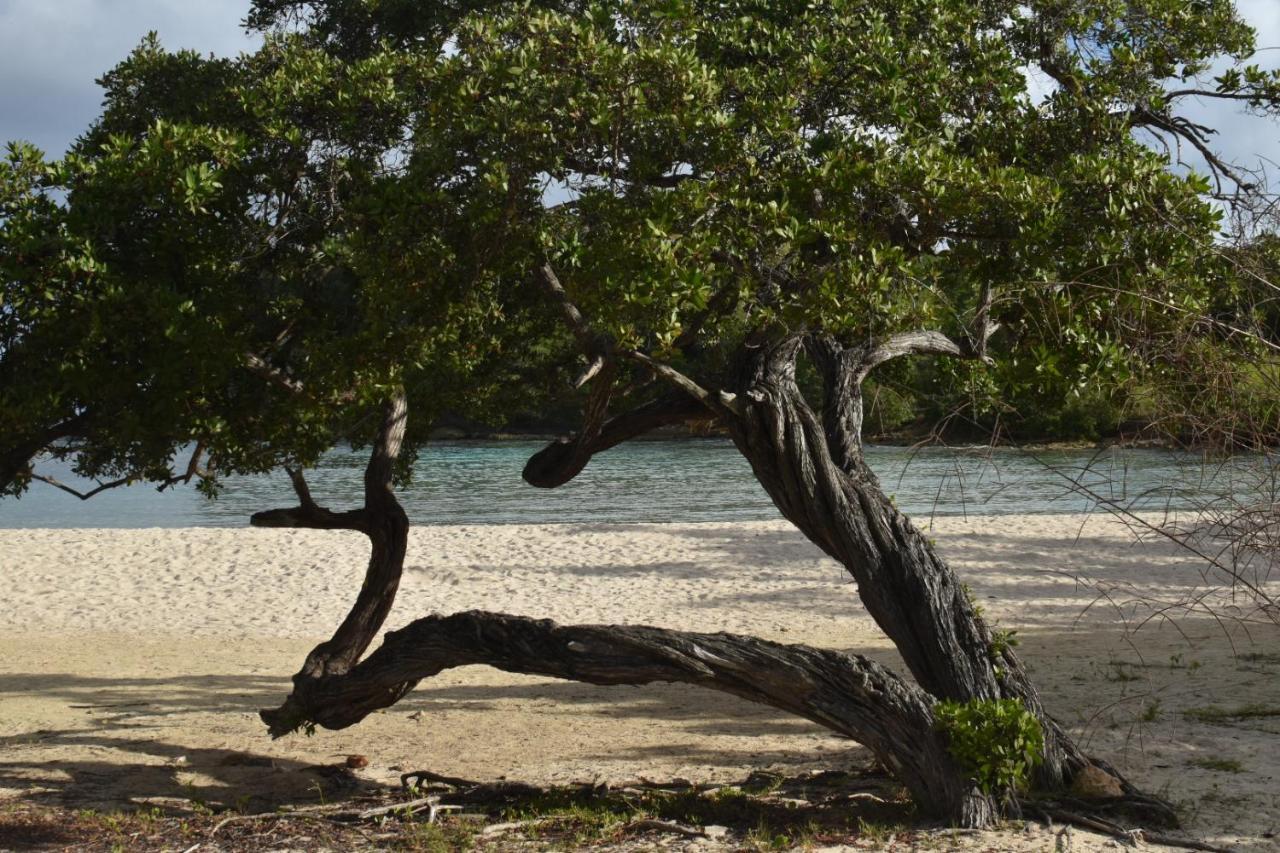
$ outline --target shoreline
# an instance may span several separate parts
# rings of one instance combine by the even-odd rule
[[[686,521],[777,520],[780,514],[731,443],[717,439],[698,442],[650,442],[604,454],[562,489],[538,490],[522,482],[521,471],[536,444],[472,442],[436,446],[417,462],[414,481],[397,492],[410,518],[424,525],[618,522],[657,523]],[[1076,490],[1079,479],[1108,497],[1134,500],[1141,509],[1158,501],[1190,507],[1223,491],[1245,494],[1261,493],[1262,463],[1243,460],[1223,465],[1199,456],[1145,450],[1093,452],[1067,451],[1038,452],[982,448],[913,451],[889,447],[870,447],[867,458],[887,491],[896,494],[900,508],[916,518],[1034,512],[1055,515],[1089,510],[1094,502]],[[0,503],[0,529],[72,529],[91,526],[109,529],[241,528],[256,511],[297,502],[286,479],[279,475],[228,477],[219,500],[210,501],[188,486],[159,495],[151,485],[139,484],[100,496],[87,505],[42,483],[19,500]],[[365,461],[344,452],[327,457],[309,476],[313,491],[332,506],[359,501],[358,474]]]
[[[1115,436],[1107,436],[1096,439],[1041,439],[1023,442],[1003,441],[994,444],[978,442],[950,444],[934,440],[929,432],[918,436],[902,435],[872,436],[865,441],[866,448],[926,448],[952,450],[1019,450],[1032,451],[1131,449],[1197,453],[1210,451],[1208,447],[1186,446],[1162,439]],[[470,433],[458,430],[445,430],[431,435],[430,444],[504,444],[518,442],[551,443],[574,431],[571,427],[560,433],[512,432]],[[631,438],[629,442],[665,442],[732,441],[727,433],[665,432],[659,429]]]
[[[1019,441],[1002,439],[994,443],[982,440],[982,435],[954,436],[955,444],[948,443],[948,439],[939,439],[932,430],[921,426],[914,431],[909,429],[866,436],[864,444],[871,447],[911,448],[915,447],[1003,449],[1041,451],[1050,450],[1129,449],[1153,449],[1198,452],[1214,450],[1211,446],[1181,443],[1166,437],[1143,436],[1151,424],[1130,424],[1130,430],[1089,438],[1036,438]],[[574,432],[578,425],[570,423],[557,430],[507,430],[445,426],[432,429],[429,442],[462,443],[490,442],[495,443],[519,442],[554,442]],[[629,439],[629,442],[731,440],[727,431],[682,428],[677,426],[660,428]]]
[[[728,525],[777,525],[794,528],[791,523],[780,515],[774,519],[746,518],[729,518],[718,520],[677,521],[658,519],[591,521],[570,520],[560,521],[508,521],[498,520],[469,522],[417,520],[410,518],[410,529],[462,528],[469,529],[522,527],[537,528],[575,528],[596,526],[621,527],[714,527]],[[1075,522],[1092,522],[1097,521],[1121,523],[1111,511],[1100,508],[1090,513],[1069,509],[1010,512],[976,512],[944,511],[907,513],[912,523],[927,528],[935,521],[965,521],[979,523],[988,519],[1025,518],[1069,519]],[[241,531],[269,529],[252,526],[246,515],[240,523],[226,523],[125,526],[86,525],[61,527],[32,525],[5,527],[0,518],[0,534],[25,532],[55,534],[134,531],[146,533],[212,530]],[[1197,517],[1201,514],[1197,509],[1171,507],[1166,511],[1134,510],[1133,515],[1153,522],[1185,516]]]

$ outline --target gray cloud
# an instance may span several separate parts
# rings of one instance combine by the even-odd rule
[[[239,26],[249,7],[249,0],[11,0],[0,0],[0,141],[24,138],[55,156],[61,154],[99,112],[102,93],[93,81],[122,60],[150,30],[158,31],[165,47],[191,49],[228,56],[255,46]]]

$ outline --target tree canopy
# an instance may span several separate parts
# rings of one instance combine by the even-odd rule
[[[219,475],[306,466],[337,442],[367,443],[376,431],[371,418],[393,387],[407,388],[423,412],[483,409],[489,379],[470,376],[475,367],[501,351],[500,338],[521,332],[522,319],[503,325],[493,286],[508,257],[510,222],[494,215],[485,189],[425,161],[402,180],[388,163],[400,134],[403,105],[388,94],[385,60],[352,69],[290,38],[274,39],[257,54],[227,61],[165,52],[152,36],[102,81],[107,94],[103,115],[61,162],[48,163],[30,146],[12,145],[1,169],[4,310],[0,317],[0,410],[9,463],[0,482],[11,492],[27,486],[30,458],[42,450],[73,459],[78,473],[97,478],[166,482],[199,478],[212,488]],[[193,443],[198,449],[189,469],[174,454]],[[409,434],[411,445],[425,437],[426,428]]]
[[[918,3],[889,6],[873,3],[255,3],[247,23],[269,33],[262,51],[230,60],[166,53],[153,37],[104,78],[105,112],[61,163],[46,165],[30,147],[13,147],[3,172],[5,434],[18,438],[4,487],[20,488],[30,447],[60,446],[92,427],[99,440],[72,442],[81,471],[92,476],[168,479],[175,447],[203,440],[225,472],[304,463],[345,435],[332,416],[399,383],[415,387],[414,368],[473,380],[452,406],[479,395],[473,367],[521,322],[537,267],[546,259],[600,334],[656,358],[703,358],[764,325],[819,331],[853,344],[929,327],[962,344],[980,314],[997,333],[994,371],[944,365],[944,374],[993,398],[1033,385],[1059,396],[1149,365],[1139,325],[1203,316],[1216,285],[1210,246],[1218,223],[1206,197],[1249,190],[1248,176],[1211,154],[1208,131],[1177,115],[1186,97],[1229,98],[1256,112],[1275,112],[1277,77],[1242,62],[1204,81],[1219,56],[1249,57],[1253,36],[1229,3]],[[1155,140],[1204,152],[1206,172],[1176,172]],[[284,377],[309,390],[283,405]]]

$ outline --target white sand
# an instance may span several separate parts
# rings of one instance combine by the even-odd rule
[[[393,782],[403,770],[425,768],[451,775],[536,781],[683,777],[701,780],[738,780],[759,767],[791,773],[866,764],[865,751],[806,722],[727,697],[687,687],[601,688],[470,668],[444,673],[389,709],[346,731],[270,742],[254,712],[279,701],[307,649],[336,626],[359,585],[368,550],[359,534],[218,529],[118,530],[0,530],[0,575],[7,603],[0,616],[0,793],[62,804],[112,807],[193,799],[254,806],[313,798],[316,776],[301,769],[351,753],[369,755],[368,779]],[[1172,601],[1206,591],[1197,560],[1165,542],[1135,543],[1131,533],[1108,519],[1065,516],[940,518],[933,527],[942,549],[1000,626],[1015,629],[1047,704],[1095,753],[1113,760],[1139,784],[1190,807],[1196,836],[1247,849],[1271,849],[1280,819],[1280,715],[1212,725],[1186,717],[1187,709],[1254,705],[1280,711],[1280,629],[1219,623],[1203,615],[1151,620],[1136,634],[1125,631],[1153,614],[1150,607],[1115,606],[1139,596]],[[868,653],[895,664],[895,655],[858,603],[855,588],[835,565],[784,523],[422,527],[413,530],[403,588],[388,628],[428,613],[480,608],[578,622],[644,623],[689,630],[723,630]],[[984,835],[985,849],[1044,849],[1050,836],[1033,833]],[[1207,769],[1194,763],[1208,758],[1240,762],[1242,772]],[[1219,596],[1211,600],[1220,615],[1243,604]],[[1076,849],[1103,842],[1077,833]],[[1086,575],[1108,592],[1075,580]]]

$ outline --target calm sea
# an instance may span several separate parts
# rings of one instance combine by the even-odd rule
[[[780,517],[733,446],[724,439],[632,442],[598,456],[574,482],[555,490],[534,489],[519,478],[525,460],[543,444],[531,441],[437,443],[424,450],[416,465],[414,482],[399,493],[415,524],[484,524],[582,522],[680,522],[775,519]],[[1092,508],[1097,500],[1072,485],[1079,484],[1098,495],[1136,509],[1186,508],[1214,495],[1255,491],[1261,466],[1256,458],[1247,463],[1213,463],[1195,455],[1158,450],[1052,451],[1033,454],[1018,450],[873,447],[867,454],[885,489],[910,514],[1072,513]],[[104,493],[86,502],[38,482],[21,500],[0,499],[0,528],[53,527],[232,527],[245,525],[255,511],[296,504],[286,476],[230,477],[222,496],[210,502],[188,487],[160,494],[151,486],[137,485]],[[338,510],[358,502],[364,456],[335,450],[308,477],[318,502]],[[74,480],[65,469],[46,464],[42,470],[67,481]]]

